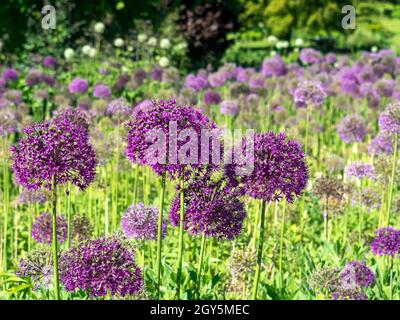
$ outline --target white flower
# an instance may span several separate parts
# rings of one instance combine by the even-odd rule
[[[91,46],[89,45],[84,45],[81,50],[82,50],[82,53],[86,55],[89,55],[91,48]]]
[[[94,26],[94,30],[95,32],[100,34],[104,32],[105,28],[105,25],[101,22],[97,22]]]
[[[295,46],[299,47],[303,46],[304,42],[302,38],[297,38],[295,41]]]
[[[276,47],[277,49],[281,49],[288,48],[289,44],[289,42],[285,40],[283,41],[279,41],[276,43]]]
[[[183,50],[187,48],[187,44],[184,42],[180,42],[182,43],[178,43],[175,47],[176,50],[178,51]]]
[[[268,42],[272,44],[276,43],[278,41],[277,37],[276,37],[272,35],[270,35],[269,37],[268,35],[267,42]]]
[[[124,44],[124,40],[120,38],[116,38],[114,41],[114,46],[117,47],[122,47]]]
[[[371,48],[371,52],[374,53],[376,53],[378,51],[378,47],[376,46],[372,46]]]
[[[97,54],[97,50],[94,48],[90,48],[89,54],[88,52],[89,57],[94,58]]]
[[[139,34],[138,37],[138,41],[142,43],[146,41],[147,39],[147,35],[145,34]]]
[[[74,51],[72,48],[67,48],[66,50],[65,48],[64,55],[65,59],[67,60],[71,60],[73,57],[75,52]]]
[[[128,52],[132,52],[133,50],[133,46],[128,46],[127,49]]]
[[[161,40],[160,43],[160,47],[163,49],[169,49],[171,47],[171,43],[169,39],[165,38]]]
[[[159,60],[159,65],[164,68],[168,66],[169,64],[169,59],[166,57],[161,57]]]
[[[156,46],[157,44],[157,39],[155,37],[151,37],[150,39],[149,37],[148,44],[148,45],[152,46]]]

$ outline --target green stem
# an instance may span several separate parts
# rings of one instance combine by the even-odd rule
[[[262,201],[261,210],[260,227],[259,231],[258,246],[257,258],[257,262],[254,280],[252,292],[252,300],[256,300],[257,296],[258,284],[260,276],[262,258],[263,252],[264,236],[264,232],[266,208],[266,204],[265,200]]]
[[[283,280],[282,265],[283,247],[283,239],[285,224],[285,216],[286,206],[286,202],[284,201],[283,203],[282,220],[280,238],[280,246],[279,265],[280,283],[281,289],[283,286]]]
[[[158,221],[157,240],[157,267],[156,271],[157,277],[157,285],[156,283],[157,288],[156,293],[157,291],[157,299],[161,298],[160,297],[160,293],[161,271],[161,264],[162,242],[162,233],[163,215],[164,201],[166,176],[163,172],[162,179],[161,194],[160,198],[159,211]]]
[[[396,133],[394,137],[395,141],[394,142],[394,151],[392,167],[391,179],[389,193],[388,199],[387,214],[387,219],[386,224],[389,225],[390,223],[390,215],[392,203],[393,198],[394,186],[396,171],[397,160],[398,152],[398,134]]]
[[[71,244],[71,227],[72,229],[71,222],[71,194],[70,185],[68,182],[68,186],[67,186],[69,194],[68,193],[67,200],[67,228],[68,226],[67,233],[67,248],[70,248]]]
[[[179,301],[180,297],[181,280],[182,270],[183,251],[184,241],[183,233],[184,213],[184,175],[183,173],[180,179],[180,212],[179,233],[179,246],[177,270],[177,284],[176,297]]]
[[[201,278],[201,273],[204,255],[206,243],[206,240],[205,233],[203,233],[201,243],[200,253],[200,257],[197,270],[197,286],[196,284],[197,289],[198,299],[200,299]]]
[[[53,181],[53,203],[52,226],[52,247],[53,253],[54,275],[54,288],[55,298],[56,300],[60,300],[59,284],[58,261],[58,254],[57,231],[57,188],[56,179],[54,176]]]

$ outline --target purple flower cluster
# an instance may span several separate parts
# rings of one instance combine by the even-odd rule
[[[225,100],[220,103],[220,110],[221,114],[235,116],[239,113],[240,109],[240,106],[238,102],[237,101],[229,100]]]
[[[204,103],[207,105],[219,104],[221,102],[221,98],[220,94],[216,91],[215,91],[210,90],[206,91],[203,98]]]
[[[47,122],[30,126],[24,130],[25,136],[19,140],[19,144],[12,147],[13,161],[13,167],[18,183],[27,188],[35,190],[44,187],[51,188],[54,178],[57,185],[60,185],[69,182],[83,189],[84,189],[94,180],[96,172],[96,156],[93,148],[89,142],[89,137],[87,127],[80,125],[69,116],[56,117],[53,121]]]
[[[367,131],[365,121],[361,116],[357,115],[349,115],[342,119],[342,120],[338,126],[338,133],[340,137],[344,142],[348,144],[354,142],[359,142],[364,141],[367,134]]]
[[[347,264],[343,270],[341,274],[342,286],[349,289],[353,289],[358,287],[363,288],[374,285],[375,281],[375,275],[373,271],[368,267],[366,265],[364,261],[352,261]]]
[[[300,59],[303,64],[315,64],[319,63],[323,61],[323,57],[320,51],[310,48],[305,48],[301,50],[300,55]]]
[[[358,161],[348,165],[346,168],[346,174],[348,177],[352,177],[361,179],[364,178],[368,178],[375,179],[376,175],[374,166],[363,162]]]
[[[111,95],[111,91],[109,87],[103,84],[99,84],[95,86],[93,90],[93,96],[97,98],[101,98],[105,99],[110,97]]]
[[[107,107],[106,112],[107,115],[117,115],[115,116],[122,115],[127,115],[131,114],[133,110],[124,97],[120,97],[120,98],[110,101]]]
[[[378,230],[376,236],[371,245],[372,250],[375,255],[390,255],[393,257],[399,253],[400,247],[400,231],[392,227],[386,227]]]
[[[196,75],[190,74],[186,77],[184,86],[186,87],[184,88],[190,88],[196,91],[197,92],[202,89],[206,89],[208,86],[208,80],[206,75],[200,73]]]
[[[43,66],[47,68],[56,68],[58,64],[57,59],[55,57],[51,56],[46,56],[43,61]]]
[[[2,79],[6,82],[9,82],[14,81],[18,79],[18,73],[13,68],[9,68],[4,71],[2,75]]]
[[[181,159],[181,153],[185,157],[189,156],[190,159],[199,160],[201,155],[201,133],[202,129],[212,129],[217,127],[199,110],[189,106],[179,106],[175,100],[161,100],[154,103],[153,108],[145,112],[140,110],[135,113],[134,119],[127,122],[128,133],[127,138],[127,156],[132,162],[150,166],[156,173],[160,175],[164,172],[168,172],[173,177],[181,176],[184,170],[190,168],[197,168],[205,166],[198,161],[188,161],[188,159]],[[179,137],[186,129],[190,130],[195,134],[197,141],[191,135],[192,143],[195,143],[195,154],[188,154],[193,148],[189,150],[185,146],[189,140],[182,141]],[[171,126],[176,129],[170,131]]]
[[[286,65],[283,61],[281,57],[279,55],[275,55],[275,56],[271,58],[267,58],[263,61],[262,68],[262,73],[265,77],[280,76],[286,75],[288,71],[288,69]]]
[[[156,207],[147,206],[142,203],[140,203],[130,206],[124,215],[121,219],[121,226],[124,233],[126,237],[130,239],[145,240],[157,240],[157,231],[159,211]],[[164,218],[162,232],[162,236],[165,237],[167,229],[167,222]]]
[[[44,192],[40,190],[33,190],[25,189],[19,194],[18,198],[18,202],[21,204],[35,204],[37,203],[42,204],[48,201],[48,195]]]
[[[88,292],[91,297],[102,297],[108,294],[114,297],[132,295],[136,294],[143,288],[143,282],[141,270],[137,267],[133,251],[120,241],[113,238],[100,238],[95,240],[90,240],[80,243],[79,246],[72,248],[62,253],[60,257],[60,279],[67,291],[73,292],[78,289]]]
[[[217,182],[211,181],[211,177],[205,176],[196,179],[186,186],[184,196],[185,209],[184,220],[184,228],[194,235],[200,234],[204,234],[209,237],[214,237],[221,240],[226,239],[231,240],[240,234],[245,216],[244,204],[233,191],[227,188],[221,187],[222,180]],[[180,195],[179,189],[173,201],[170,212],[170,218],[173,225],[178,227],[180,218]]]
[[[382,131],[385,132],[392,134],[400,134],[400,103],[396,103],[398,104],[392,104],[387,107],[385,111],[380,115],[379,120],[379,126]]]
[[[323,104],[327,96],[323,88],[319,83],[311,81],[305,81],[300,84],[294,92],[294,100],[297,107],[318,106]]]
[[[69,86],[69,89],[70,93],[75,94],[79,93],[80,94],[86,93],[88,89],[88,83],[87,81],[79,77],[72,80]]]
[[[36,241],[40,243],[51,244],[52,242],[52,233],[53,229],[52,224],[52,215],[48,213],[43,212],[36,220],[32,225],[32,236]],[[66,220],[63,216],[57,216],[57,242],[62,243],[66,241],[67,237],[67,232],[68,228]]]
[[[393,137],[389,134],[385,133],[380,133],[378,136],[371,140],[370,144],[368,148],[369,153],[373,155],[377,155],[384,154],[389,155],[393,154],[394,146],[394,141]]]
[[[239,179],[238,183],[233,183],[241,186],[244,192],[253,198],[262,199],[266,201],[280,201],[284,195],[289,203],[293,202],[295,197],[299,197],[307,185],[308,177],[308,168],[305,156],[298,142],[286,139],[286,134],[282,132],[278,134],[271,132],[260,134],[255,136],[254,141],[254,168],[250,174],[235,177],[233,170],[235,166],[227,165],[227,171],[232,180]],[[240,149],[245,155],[246,144],[245,142]]]

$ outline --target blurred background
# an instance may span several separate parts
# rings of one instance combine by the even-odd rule
[[[93,27],[96,22],[103,22],[106,27],[103,36],[106,41],[111,42],[117,38],[123,38],[128,47],[130,39],[136,41],[138,34],[145,34],[148,40],[153,37],[157,39],[165,38],[173,40],[170,60],[179,62],[179,67],[189,70],[210,65],[216,66],[227,61],[237,63],[244,66],[258,66],[268,54],[278,53],[290,59],[297,59],[299,48],[312,46],[324,52],[333,51],[346,53],[385,47],[390,48],[400,53],[400,5],[398,0],[375,1],[369,0],[356,1],[344,0],[233,0],[226,1],[198,0],[143,0],[121,1],[111,0],[81,1],[55,0],[50,2],[35,0],[2,0],[0,20],[1,59],[8,61],[16,54],[31,53],[61,55],[67,47],[77,48],[93,41]],[[41,26],[42,15],[41,10],[44,4],[52,4],[57,10],[57,26],[55,30],[43,30]],[[341,12],[342,6],[350,4],[356,8],[356,29],[344,30],[340,24],[344,16]],[[143,42],[143,46],[152,44]]]

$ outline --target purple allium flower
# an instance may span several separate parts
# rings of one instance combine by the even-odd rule
[[[205,92],[203,99],[204,103],[207,105],[219,104],[221,102],[221,98],[220,94],[216,91],[209,90]]]
[[[76,78],[72,80],[69,86],[69,92],[73,94],[80,93],[82,94],[87,92],[88,88],[88,82],[85,80],[81,78]]]
[[[358,161],[348,165],[346,168],[346,175],[349,177],[353,177],[361,179],[364,178],[368,178],[375,179],[376,173],[375,174],[375,169],[373,165]]]
[[[392,227],[386,227],[378,230],[376,236],[371,245],[372,250],[375,255],[390,255],[393,257],[399,253],[400,247],[400,231]]]
[[[141,203],[130,206],[124,215],[121,219],[121,223],[122,229],[126,237],[130,239],[143,240],[157,240],[157,234],[158,220],[159,212],[157,208],[152,206],[147,206],[142,203]],[[163,220],[162,237],[165,237],[167,229],[167,222],[164,218]]]
[[[334,64],[337,60],[336,54],[332,52],[328,53],[325,57],[325,59],[326,63],[330,64]]]
[[[398,104],[392,104],[387,107],[385,111],[380,115],[379,120],[379,126],[382,131],[393,134],[400,134],[400,103],[396,103]]]
[[[175,100],[160,100],[159,102],[155,102],[152,109],[146,112],[140,111],[136,112],[134,119],[127,122],[128,135],[127,136],[127,156],[132,162],[150,166],[156,173],[160,175],[164,172],[169,172],[172,177],[181,176],[184,170],[187,171],[189,167],[196,168],[203,167],[199,160],[201,153],[201,133],[202,129],[212,129],[217,128],[215,124],[199,110],[189,106],[178,106]],[[177,141],[179,136],[185,133],[189,133],[187,128],[195,134],[190,136],[190,141],[185,134],[186,139],[181,138]],[[187,148],[190,143],[190,149]]]
[[[2,77],[6,82],[13,81],[17,80],[18,78],[18,74],[13,68],[9,68],[3,72]]]
[[[248,83],[250,89],[254,91],[265,89],[265,84],[266,80],[264,75],[262,74],[254,74],[250,79]]]
[[[122,90],[131,79],[131,77],[127,74],[123,74],[119,76],[117,80],[113,86],[113,90],[114,92],[118,92]]]
[[[109,87],[103,84],[99,84],[95,86],[93,90],[93,96],[99,98],[104,98],[102,99],[109,98],[111,95],[111,91]]]
[[[220,71],[213,73],[208,76],[208,83],[209,83],[211,87],[215,88],[218,87],[222,87],[228,79],[227,75],[223,72]]]
[[[36,241],[40,243],[51,244],[52,242],[52,233],[53,229],[52,224],[52,215],[48,213],[43,212],[35,221],[32,225],[32,236]],[[57,242],[62,243],[66,241],[67,237],[67,232],[68,228],[66,220],[63,216],[57,216],[56,220],[57,222]]]
[[[358,97],[360,95],[359,90],[359,86],[360,84],[358,80],[358,75],[352,68],[346,67],[341,70],[341,71],[339,75],[339,79],[341,88],[342,91],[350,94],[354,97]]]
[[[18,123],[15,112],[8,108],[4,108],[6,109],[0,109],[0,136],[7,136],[12,133],[17,132],[18,128]]]
[[[120,98],[112,100],[108,105],[106,110],[106,114],[109,115],[128,115],[132,113],[132,108],[128,103],[124,97],[120,97]]]
[[[273,132],[269,132],[254,136],[254,168],[250,174],[236,177],[232,172],[235,166],[227,165],[228,174],[231,178],[238,179],[243,191],[253,198],[262,199],[269,202],[282,200],[283,194],[289,203],[293,202],[295,197],[299,197],[307,185],[308,177],[308,168],[305,156],[298,142],[286,139],[286,135],[284,132],[277,134]],[[246,143],[240,148],[241,149],[246,149]]]
[[[352,261],[346,265],[341,273],[342,282],[342,286],[347,289],[364,288],[369,286],[373,286],[375,282],[375,275],[373,271],[368,267],[366,265],[365,261]]]
[[[5,92],[4,95],[7,99],[15,105],[17,106],[22,103],[23,99],[22,96],[22,92],[19,90],[13,89]]]
[[[265,77],[278,76],[282,76],[286,74],[288,70],[287,67],[280,56],[279,55],[275,55],[275,56],[271,58],[267,58],[263,61],[262,68],[262,73]]]
[[[44,249],[38,249],[40,250],[35,250],[19,261],[19,268],[16,272],[16,275],[20,277],[30,277],[34,285],[32,290],[47,289],[53,286],[54,277],[54,273],[52,251]]]
[[[225,100],[220,103],[220,110],[221,114],[235,116],[239,113],[240,109],[240,105],[237,101],[229,100]]]
[[[321,52],[312,48],[305,48],[301,50],[300,55],[300,59],[303,64],[313,64],[322,62],[323,58]]]
[[[79,215],[74,215],[71,222],[71,234],[74,239],[78,242],[80,242],[89,239],[92,235],[93,231],[93,227],[89,219],[83,216]]]
[[[44,192],[40,190],[33,190],[25,189],[19,194],[18,198],[18,202],[21,204],[35,204],[37,203],[42,204],[48,201],[48,195]]]
[[[368,300],[368,298],[362,289],[347,289],[339,288],[338,290],[332,293],[332,299],[335,300]]]
[[[58,64],[57,59],[55,57],[51,56],[46,56],[43,61],[43,66],[47,68],[56,68]]]
[[[80,110],[76,109],[72,107],[64,107],[59,109],[54,113],[54,117],[53,122],[56,124],[60,124],[61,126],[65,124],[69,123],[70,125],[77,126],[79,130],[83,129],[88,135],[89,131],[89,126],[87,116]]]
[[[43,187],[51,188],[54,178],[57,185],[60,185],[69,182],[83,189],[84,189],[94,180],[96,172],[96,157],[93,148],[89,142],[89,136],[86,128],[75,124],[67,117],[59,117],[51,122],[47,122],[30,126],[24,130],[25,136],[19,140],[19,144],[12,147],[13,161],[13,168],[17,181],[26,188],[36,190]]]
[[[236,80],[239,82],[248,82],[252,76],[256,73],[256,70],[253,68],[249,68],[237,67],[236,72]]]
[[[43,83],[47,84],[49,86],[53,86],[55,84],[56,80],[53,76],[43,73],[42,74],[41,79]]]
[[[185,88],[190,88],[196,91],[196,92],[202,89],[206,89],[208,87],[208,83],[207,76],[204,75],[199,73],[198,75],[189,74],[186,78],[185,81],[185,85],[184,83]]]
[[[314,82],[310,81],[302,82],[294,92],[294,98],[295,102],[298,107],[306,107],[311,105],[315,106],[319,106],[323,104],[326,98],[326,94],[321,84]]]
[[[377,96],[381,96],[390,97],[393,95],[396,85],[396,81],[395,80],[387,79],[381,79],[376,82],[374,87],[374,91]]]
[[[361,116],[357,115],[349,115],[342,119],[342,120],[338,126],[338,133],[340,137],[344,142],[348,144],[354,142],[359,142],[364,141],[367,134],[366,126],[365,121]]]
[[[372,83],[376,81],[377,77],[371,65],[366,65],[362,67],[362,69],[356,74],[355,74],[360,84],[361,83]]]
[[[164,69],[161,67],[155,66],[151,71],[151,79],[154,81],[161,81],[163,76]]]
[[[140,68],[136,69],[134,74],[134,78],[136,82],[139,86],[143,84],[144,81],[147,77],[147,73],[144,69]]]
[[[219,239],[226,239],[231,240],[240,234],[245,216],[244,204],[236,195],[232,190],[222,186],[223,180],[217,182],[211,181],[211,177],[207,176],[200,176],[186,186],[184,195],[185,201],[184,228],[194,235],[201,234]],[[171,206],[170,215],[171,222],[174,226],[178,226],[180,218],[180,192],[178,191]]]
[[[152,100],[148,99],[145,99],[136,105],[133,109],[133,113],[135,113],[139,111],[146,112],[151,110],[152,109],[154,104]]]
[[[37,70],[30,70],[27,75],[25,81],[27,85],[27,86],[31,87],[41,82],[42,80],[42,75],[41,71]]]
[[[369,153],[373,155],[377,155],[384,154],[389,155],[393,154],[394,146],[394,140],[392,135],[385,133],[380,133],[378,136],[371,140],[370,144],[368,148]]]
[[[101,297],[109,294],[112,296],[123,296],[136,294],[143,288],[143,283],[142,274],[135,261],[135,253],[118,239],[104,238],[82,242],[78,246],[63,252],[60,257],[60,279],[67,291],[73,292],[78,289],[88,292],[91,297]]]

